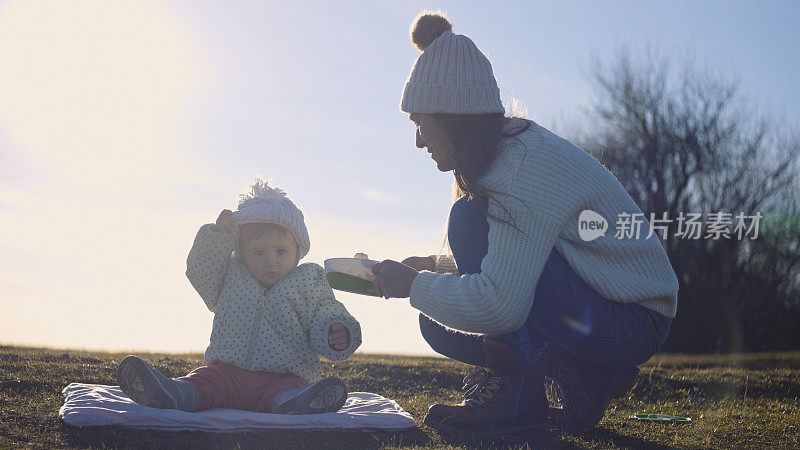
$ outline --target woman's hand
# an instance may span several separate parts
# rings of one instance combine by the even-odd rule
[[[372,270],[376,277],[374,283],[374,287],[377,295],[381,297],[390,298],[405,298],[410,296],[411,285],[418,272],[413,268],[398,262],[391,260],[385,260],[373,266]]]
[[[431,271],[435,271],[435,263],[434,259],[428,256],[425,257],[413,256],[409,257],[402,261],[402,264],[406,265],[418,271],[418,272],[424,270]]]
[[[211,228],[214,232],[230,233],[230,229],[233,224],[232,211],[225,208],[220,214],[217,219],[215,224]]]
[[[339,351],[344,350],[349,344],[349,333],[346,327],[342,323],[334,322],[330,326],[328,332],[328,337],[329,347],[334,350]]]

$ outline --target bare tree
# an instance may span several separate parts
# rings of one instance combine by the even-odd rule
[[[800,169],[800,142],[795,131],[754,113],[740,98],[736,82],[695,72],[688,61],[676,71],[670,60],[650,52],[635,61],[630,52],[622,50],[610,66],[595,62],[591,77],[598,98],[590,111],[592,128],[576,139],[582,147],[605,165],[619,179],[649,219],[650,213],[673,220],[664,245],[680,281],[679,308],[666,349],[685,351],[723,351],[772,348],[800,347],[800,198],[798,184]],[[676,236],[679,216],[691,213],[702,213],[705,221],[710,213],[725,213],[763,216],[759,237],[707,239],[690,239]]]

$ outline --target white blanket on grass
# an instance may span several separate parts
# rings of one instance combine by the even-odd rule
[[[127,427],[178,431],[195,430],[233,432],[271,429],[308,430],[403,430],[413,428],[415,423],[412,417],[393,401],[374,393],[358,392],[349,393],[346,403],[339,412],[309,415],[282,415],[230,409],[215,409],[193,413],[176,410],[157,409],[136,404],[122,392],[118,386],[72,383],[64,389],[65,402],[58,414],[66,424],[74,426],[107,426],[114,425]]]

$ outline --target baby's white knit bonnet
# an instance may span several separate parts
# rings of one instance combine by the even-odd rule
[[[298,260],[304,257],[310,250],[310,238],[304,222],[304,215],[287,196],[286,192],[276,187],[270,187],[266,181],[258,177],[245,193],[239,194],[237,211],[234,212],[232,217],[234,224],[231,231],[238,245],[239,231],[240,225],[248,223],[271,223],[280,225],[290,230],[294,237],[298,246],[297,253]]]
[[[409,113],[430,113],[471,114],[504,113],[499,91],[489,60],[485,56],[468,37],[452,33],[452,24],[439,12],[423,12],[415,18],[410,29],[411,40],[422,53],[418,57],[405,84],[400,107],[402,111]]]

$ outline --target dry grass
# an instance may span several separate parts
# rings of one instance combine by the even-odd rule
[[[458,401],[461,378],[468,369],[465,365],[442,359],[358,354],[346,362],[325,365],[325,372],[345,378],[351,390],[376,392],[396,400],[418,420],[418,428],[398,433],[323,432],[278,432],[223,434],[199,432],[165,432],[134,430],[119,427],[75,428],[64,425],[58,418],[57,411],[63,401],[60,390],[71,382],[114,384],[114,371],[124,354],[0,347],[0,447],[36,446],[47,447],[266,447],[318,448],[443,447],[467,448],[478,445],[506,448],[542,447],[538,443],[515,439],[478,444],[448,440],[420,423],[430,403]],[[564,436],[555,446],[559,448],[592,448],[669,447],[712,448],[771,447],[800,448],[800,352],[720,356],[658,355],[645,365],[636,384],[627,397],[614,402],[597,428],[577,436]],[[201,354],[178,355],[150,354],[144,356],[168,376],[180,376],[201,363]],[[641,423],[627,419],[632,413],[658,413],[690,416],[694,422],[689,425]]]

